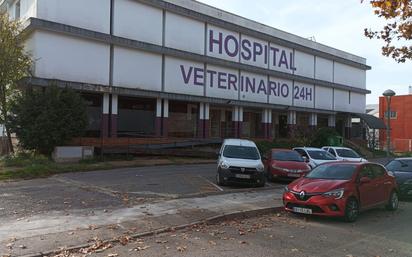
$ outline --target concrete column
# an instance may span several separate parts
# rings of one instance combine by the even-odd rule
[[[159,97],[156,101],[156,109],[155,126],[155,134],[157,137],[161,137],[162,135],[162,116],[163,104],[163,100],[160,98]]]
[[[288,137],[291,138],[295,137],[296,132],[297,128],[297,118],[296,111],[290,110],[287,115],[288,129]]]
[[[279,137],[279,123],[280,125],[279,119],[279,115],[280,117],[279,113],[275,113],[274,118],[273,116],[273,120],[272,124],[273,122],[275,129],[273,136],[272,134],[272,138],[276,138]]]
[[[210,105],[209,103],[205,103],[204,106],[204,138],[209,138],[210,136]]]
[[[244,115],[244,111],[243,107],[239,107],[238,112],[239,116],[238,123],[238,130],[239,136],[237,137],[241,138],[242,137],[243,125]]]
[[[113,138],[117,138],[118,128],[118,95],[116,94],[112,94],[111,97],[111,106],[110,125],[110,136]]]
[[[273,127],[272,123],[273,125],[272,116],[272,111],[273,110],[269,109],[267,111],[267,139],[268,139],[272,140],[274,136],[273,133]]]
[[[352,117],[351,115],[347,115],[347,117],[345,117],[345,138],[347,139],[351,139],[352,131]]]
[[[265,109],[263,110],[262,111],[262,117],[260,127],[261,125],[261,130],[263,134],[258,136],[258,137],[261,136],[266,139],[267,137],[267,110]]]
[[[264,109],[262,112],[262,125],[263,137],[266,139],[271,139],[272,137],[271,133],[272,129],[272,111],[269,109]]]
[[[317,113],[311,113],[309,117],[309,127],[313,130],[315,130],[318,124],[318,117]]]
[[[236,107],[233,107],[232,115],[232,119],[234,131],[234,137],[239,138],[241,137],[242,133],[243,112],[243,107],[239,107],[235,106]]]
[[[220,113],[220,137],[222,138],[226,137],[227,132],[226,129],[227,127],[225,123],[226,121],[226,110],[221,110]]]
[[[199,103],[199,117],[198,122],[197,137],[200,138],[204,138],[205,126],[204,122],[205,120],[205,103]]]
[[[328,116],[328,127],[333,128],[337,127],[336,126],[336,115],[334,114],[332,114]]]
[[[163,137],[168,137],[169,119],[169,100],[167,99],[163,99],[163,103],[162,124],[162,133],[161,133]]]
[[[109,136],[109,128],[110,102],[110,95],[108,94],[104,94],[103,97],[102,115],[101,126],[101,137],[106,138],[110,137]]]

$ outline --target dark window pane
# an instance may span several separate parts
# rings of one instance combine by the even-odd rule
[[[337,164],[333,165],[321,165],[312,170],[306,177],[308,178],[317,179],[321,179],[342,180],[347,180],[351,179],[353,175],[356,170],[356,165],[346,164]]]
[[[199,114],[198,104],[194,103],[181,102],[175,101],[170,101],[169,106],[169,137],[180,137],[191,138],[196,137],[198,128],[198,124]]]
[[[300,155],[300,154],[294,151],[276,151],[272,153],[272,159],[279,161],[290,161],[299,162],[303,162],[303,158]]]
[[[228,158],[245,159],[257,160],[260,158],[257,149],[254,147],[238,146],[230,145],[226,145],[223,154],[223,156]]]
[[[392,171],[393,171],[412,172],[412,160],[393,160],[386,165],[387,170]]]
[[[311,157],[312,158],[316,160],[336,160],[336,158],[327,152],[322,150],[323,151],[318,150],[314,151],[315,150],[309,150],[308,153]]]
[[[150,135],[154,135],[155,131],[155,122],[156,100],[154,99],[135,98],[127,97],[119,97],[119,101],[118,104],[119,108],[118,113],[118,130],[119,136],[131,137],[138,136]]]
[[[336,149],[337,153],[340,157],[355,158],[360,158],[360,157],[357,153],[352,150],[348,149]]]

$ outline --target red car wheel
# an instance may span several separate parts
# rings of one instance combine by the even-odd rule
[[[359,205],[358,201],[354,198],[349,198],[346,204],[345,209],[345,217],[344,217],[347,222],[355,222],[359,215]]]

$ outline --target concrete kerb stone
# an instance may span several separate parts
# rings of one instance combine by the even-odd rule
[[[198,225],[205,224],[215,224],[223,221],[236,219],[239,218],[249,218],[254,217],[258,215],[262,215],[279,212],[279,211],[283,210],[283,207],[267,207],[259,209],[235,212],[219,215],[218,215],[198,221],[193,222],[177,226],[167,227],[151,231],[141,233],[133,234],[130,237],[134,239],[146,237],[156,235],[173,231],[182,230],[186,228]],[[58,249],[56,250],[40,253],[36,253],[27,255],[15,256],[18,257],[42,257],[51,255],[59,252],[62,250]],[[78,250],[82,248],[92,247],[93,243],[87,243],[81,245],[73,246],[69,248],[65,248],[64,250],[71,251]],[[118,243],[120,239],[112,239],[103,241],[103,243]]]

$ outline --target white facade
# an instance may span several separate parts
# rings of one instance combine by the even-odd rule
[[[365,109],[366,81],[367,60],[239,17],[191,0],[177,0],[157,1],[159,6],[150,5],[144,1],[124,0],[107,0],[20,0],[20,18],[25,20],[33,18],[75,27],[81,30],[53,31],[49,28],[35,27],[27,40],[27,49],[35,61],[34,76],[43,79],[50,79],[106,86],[202,97],[206,103],[209,99],[223,99],[262,104],[297,108],[313,112],[317,111],[363,113]],[[7,8],[12,18],[16,17],[16,1],[7,0],[1,5]],[[118,41],[127,40],[131,45],[118,45],[112,41],[103,41],[101,35],[114,38]],[[176,51],[180,56],[170,56],[158,50]],[[145,43],[146,49],[136,49],[135,43]],[[205,18],[201,20],[195,19],[198,15],[205,17],[217,17],[209,21]],[[182,7],[188,13],[198,14],[193,16],[181,14]],[[92,32],[98,33],[99,37],[90,36]]]

